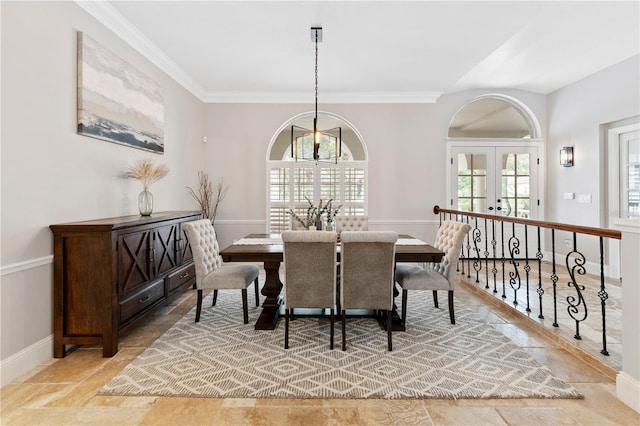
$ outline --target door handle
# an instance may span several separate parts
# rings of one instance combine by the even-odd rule
[[[494,207],[488,207],[489,212],[490,211],[493,211],[494,209]]]
[[[503,209],[499,206],[495,208],[497,209],[496,210],[500,211]]]
[[[501,199],[497,199],[496,202],[499,203],[501,202]]]

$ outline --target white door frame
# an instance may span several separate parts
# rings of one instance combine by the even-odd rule
[[[462,147],[490,147],[494,148],[523,147],[533,147],[537,148],[539,161],[537,180],[537,196],[540,201],[538,208],[536,220],[544,220],[544,205],[545,195],[544,191],[545,185],[545,147],[544,140],[528,140],[516,139],[510,140],[502,139],[498,140],[492,139],[455,139],[451,138],[446,141],[446,163],[450,169],[447,178],[446,184],[447,194],[446,208],[451,209],[450,200],[452,195],[453,175],[451,161],[453,148]]]
[[[628,125],[622,126],[609,129],[607,135],[607,172],[605,175],[607,178],[607,202],[604,214],[604,226],[608,228],[613,228],[615,219],[619,218],[620,214],[620,184],[619,180],[620,172],[620,144],[619,139],[621,134],[640,130],[640,122]],[[608,239],[608,252],[609,256],[608,261],[609,270],[607,275],[614,278],[621,278],[620,253],[620,240]]]

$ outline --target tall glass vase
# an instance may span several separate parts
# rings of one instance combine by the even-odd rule
[[[148,188],[144,187],[143,191],[139,194],[138,199],[138,205],[139,211],[142,216],[151,216],[153,209],[153,196],[151,192],[149,192]]]

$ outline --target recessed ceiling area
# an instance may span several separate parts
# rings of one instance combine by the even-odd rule
[[[640,53],[640,1],[512,1],[508,2],[458,1],[127,1],[79,2],[81,6],[193,93],[205,102],[314,102],[314,46],[308,34],[312,26],[323,26],[323,41],[319,45],[319,102],[433,102],[441,95],[473,88],[492,89],[519,89],[546,94]]]

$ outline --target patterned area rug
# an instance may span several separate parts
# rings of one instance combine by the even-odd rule
[[[250,309],[250,323],[243,325],[240,295],[238,291],[220,291],[217,305],[211,309],[211,295],[204,299],[201,321],[195,324],[195,308],[178,322],[100,390],[100,395],[131,395],[272,398],[372,398],[385,399],[430,398],[454,399],[463,398],[582,398],[574,388],[558,378],[546,367],[540,365],[516,345],[489,324],[482,322],[468,309],[458,302],[456,309],[456,325],[450,325],[447,309],[434,309],[430,292],[414,292],[410,295],[407,331],[393,333],[393,352],[387,352],[386,333],[373,318],[347,319],[347,352],[341,350],[341,331],[337,320],[334,351],[329,349],[329,319],[299,317],[290,323],[290,350],[284,350],[284,318],[274,331],[255,331],[253,327],[261,308]]]

